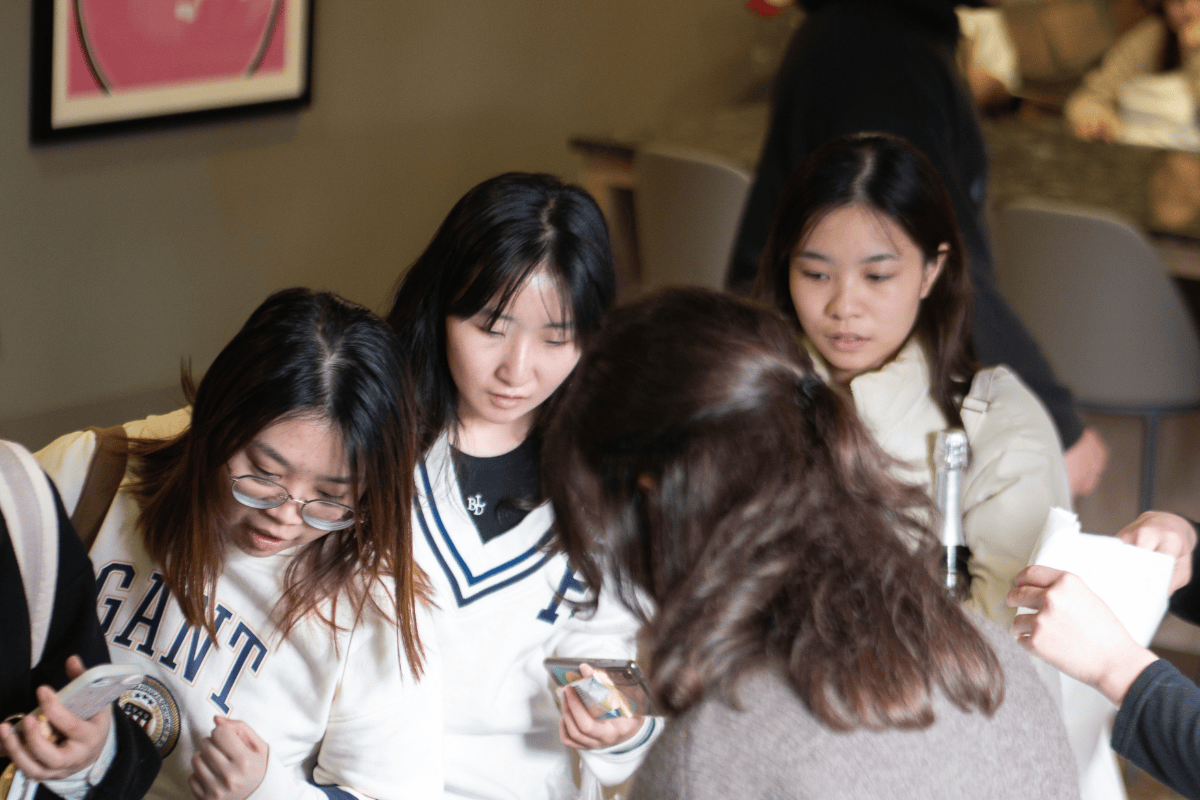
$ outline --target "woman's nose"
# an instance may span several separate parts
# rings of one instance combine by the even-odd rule
[[[289,497],[282,505],[272,508],[263,510],[276,522],[282,525],[292,525],[303,524],[304,522],[301,512],[302,503],[294,498]]]
[[[833,294],[828,306],[828,314],[837,319],[846,319],[857,315],[860,311],[860,304],[857,291],[853,285],[849,282],[835,285]]]
[[[531,359],[532,355],[530,342],[524,337],[518,336],[511,341],[506,349],[498,370],[499,377],[510,386],[519,386],[525,383],[528,379],[531,368]]]

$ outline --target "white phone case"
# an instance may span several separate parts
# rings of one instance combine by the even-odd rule
[[[127,690],[141,682],[145,673],[137,667],[129,665],[102,664],[91,668],[86,671],[57,692],[59,700],[76,716],[85,720],[91,718]],[[31,713],[35,716],[42,714],[40,707]]]

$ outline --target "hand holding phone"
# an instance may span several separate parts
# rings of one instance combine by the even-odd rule
[[[86,671],[79,656],[71,656],[66,663],[66,674],[73,679],[59,694],[46,685],[37,688],[38,708],[15,723],[0,723],[0,750],[28,777],[36,781],[66,778],[95,763],[107,740],[111,726],[110,702],[140,680],[142,673],[135,669],[113,665],[102,665]]]
[[[587,706],[573,687],[569,686],[560,690],[562,709],[560,720],[560,739],[566,746],[582,750],[592,750],[605,748],[630,740],[642,729],[645,717],[641,714],[629,715],[622,713],[616,716],[609,715],[598,717]],[[585,679],[594,676],[598,672],[585,662],[578,666],[580,676]],[[605,675],[605,683],[609,681]]]
[[[544,665],[556,686],[563,687],[590,675],[585,675],[582,669],[583,665],[587,665],[592,669],[601,671],[611,686],[622,694],[633,716],[652,715],[656,713],[652,706],[650,690],[636,662],[622,659],[591,659],[575,657],[552,657],[544,659]]]

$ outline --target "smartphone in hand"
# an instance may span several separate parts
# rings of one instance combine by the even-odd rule
[[[594,659],[578,657],[549,657],[544,660],[544,665],[556,686],[564,687],[583,678],[580,665],[588,663],[594,670],[602,671],[616,690],[625,698],[633,716],[655,714],[649,687],[635,661],[619,659]]]
[[[58,698],[76,717],[85,720],[93,717],[122,694],[142,681],[144,677],[144,671],[136,666],[112,664],[101,664],[88,669],[57,692]],[[40,707],[31,712],[35,717],[43,713]]]

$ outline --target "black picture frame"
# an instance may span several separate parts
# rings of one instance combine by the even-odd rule
[[[30,142],[39,144],[166,126],[172,126],[303,108],[311,102],[314,0],[241,0],[238,4],[181,0],[174,5],[176,19],[156,20],[175,40],[152,42],[157,47],[176,46],[193,60],[151,59],[152,48],[135,46],[142,22],[131,23],[127,4],[93,0],[33,0],[31,34]],[[245,15],[257,11],[257,18],[238,20],[238,34],[216,48],[209,46],[225,22],[216,15],[223,11]],[[203,35],[179,23],[180,9],[200,8]],[[213,72],[180,78],[159,65],[169,63],[176,72],[183,72],[194,61]],[[209,52],[221,53],[218,67],[203,63]],[[242,63],[245,58],[246,69],[219,72],[223,66]],[[104,17],[106,6],[117,8],[111,21]]]

